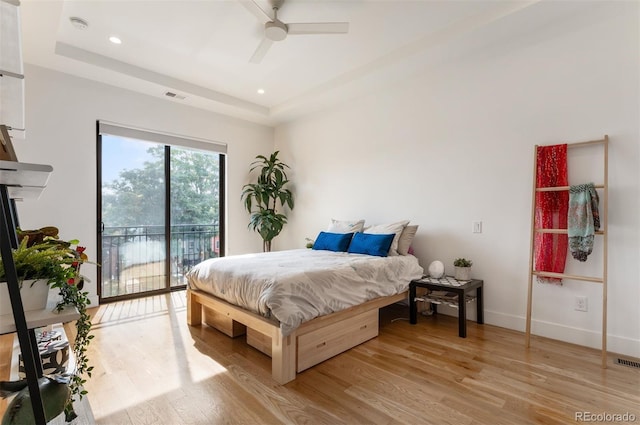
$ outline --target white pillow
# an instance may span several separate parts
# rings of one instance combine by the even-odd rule
[[[338,220],[332,218],[327,229],[327,232],[336,233],[352,233],[361,232],[363,229],[365,221],[364,219],[358,220]]]
[[[417,225],[407,225],[402,232],[398,241],[398,246],[397,250],[399,255],[407,255],[412,242],[416,234],[417,230],[419,226]]]
[[[377,225],[368,227],[363,233],[378,234],[390,234],[395,233],[395,235],[389,250],[389,255],[391,256],[398,255],[398,243],[400,236],[407,225],[408,225],[409,221],[408,220],[399,222]]]

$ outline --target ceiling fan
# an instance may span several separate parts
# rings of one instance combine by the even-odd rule
[[[264,37],[252,56],[250,60],[251,63],[260,63],[274,42],[284,40],[288,35],[313,34],[348,34],[349,26],[348,22],[299,23],[285,23],[279,20],[277,15],[285,0],[269,0],[272,7],[272,11],[268,12],[264,10],[253,0],[240,0],[241,4],[250,12],[255,15],[264,26]]]

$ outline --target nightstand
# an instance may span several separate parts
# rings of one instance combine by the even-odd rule
[[[466,303],[471,300],[475,299],[477,304],[477,324],[484,324],[483,311],[483,280],[474,279],[467,281],[459,281],[452,277],[448,276],[438,279],[427,277],[420,279],[411,281],[409,288],[410,310],[410,324],[417,324],[417,301],[431,302],[433,313],[437,315],[437,305],[443,303],[450,304],[458,308],[459,333],[459,337],[466,338]],[[424,297],[416,298],[416,289],[417,287],[426,288],[432,291],[444,291],[448,295],[434,296],[427,295]],[[475,296],[469,293],[475,290]]]

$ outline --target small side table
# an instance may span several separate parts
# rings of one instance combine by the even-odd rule
[[[483,311],[483,280],[473,279],[464,283],[457,281],[451,277],[446,277],[442,279],[435,279],[426,277],[418,280],[411,281],[409,287],[410,311],[410,324],[417,324],[417,312],[416,289],[418,287],[426,288],[432,290],[450,292],[456,294],[456,298],[458,309],[459,333],[459,337],[466,338],[466,302],[468,293],[473,290],[476,290],[477,324],[484,324]],[[437,315],[437,304],[432,303],[433,312]]]

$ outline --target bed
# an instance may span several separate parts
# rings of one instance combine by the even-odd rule
[[[301,249],[264,253],[240,255],[211,259],[198,264],[187,275],[187,320],[189,325],[196,326],[203,322],[233,337],[246,334],[247,344],[272,357],[272,376],[278,383],[283,384],[295,379],[296,374],[378,335],[378,309],[406,299],[409,281],[422,277],[423,270],[414,255],[398,255],[385,257],[321,250]]]

